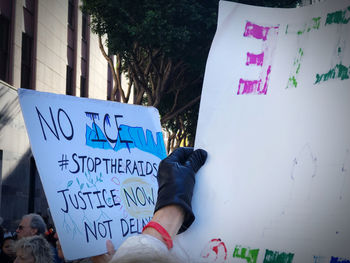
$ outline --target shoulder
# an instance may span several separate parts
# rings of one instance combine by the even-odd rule
[[[168,250],[165,244],[156,238],[152,236],[144,234],[135,236],[129,237],[119,248],[110,263],[125,263],[137,261],[138,262],[152,262],[157,263],[166,262],[171,263],[184,262],[188,262],[188,258],[184,251],[178,246],[174,242],[174,247],[170,250]]]

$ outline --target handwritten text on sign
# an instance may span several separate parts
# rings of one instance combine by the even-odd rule
[[[24,90],[20,90],[19,94],[22,109],[33,151],[52,215],[67,259],[71,259],[105,253],[105,239],[112,239],[117,247],[129,235],[141,233],[142,229],[151,219],[157,195],[157,185],[156,178],[159,162],[166,154],[157,111],[153,108],[127,105]],[[81,242],[84,246],[78,246]]]

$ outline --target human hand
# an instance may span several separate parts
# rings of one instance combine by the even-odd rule
[[[178,205],[184,209],[185,214],[184,221],[179,231],[179,233],[183,232],[191,225],[195,218],[193,213],[191,204],[196,173],[202,166],[205,162],[207,157],[207,151],[200,149],[194,150],[191,148],[184,147],[177,149],[161,162],[159,166],[157,177],[159,189],[158,190],[158,196],[155,208],[155,212],[163,207],[170,205]]]
[[[92,257],[92,262],[95,263],[106,263],[110,261],[115,253],[116,252],[113,244],[110,239],[106,241],[107,252],[108,253]]]

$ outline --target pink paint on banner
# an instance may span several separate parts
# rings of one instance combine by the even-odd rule
[[[268,27],[260,26],[251,22],[248,21],[246,24],[245,31],[243,36],[246,37],[252,37],[257,39],[261,39],[264,41],[266,41],[268,33],[271,28],[279,28],[277,27]]]
[[[111,180],[114,184],[119,185],[120,185],[120,182],[118,178],[117,177],[113,177]]]
[[[263,52],[260,54],[255,54],[248,52],[247,53],[247,58],[246,65],[250,65],[253,64],[258,66],[262,66],[263,65],[264,57],[264,52]]]
[[[262,95],[266,95],[267,93],[269,81],[269,76],[271,72],[271,64],[273,56],[277,41],[277,37],[279,26],[261,26],[253,23],[247,20],[243,37],[250,37],[254,38],[258,40],[266,41],[266,43],[262,43],[262,52],[259,54],[255,54],[247,51],[247,59],[245,64],[248,66],[251,65],[256,65],[262,67],[258,78],[254,80],[247,80],[240,77],[237,95],[250,94]]]
[[[268,86],[269,76],[271,72],[271,65],[270,65],[267,70],[266,78],[264,84],[264,86],[262,90],[260,90],[260,88],[262,80],[248,80],[240,79],[239,84],[237,95],[247,94],[266,95]]]
[[[259,94],[263,94],[266,95],[267,91],[268,84],[269,78],[269,76],[271,72],[271,65],[269,65],[267,72],[265,81],[263,90],[260,92],[259,93]]]
[[[257,92],[259,89],[261,84],[261,80],[248,80],[240,79],[239,84],[237,95],[250,94],[257,94]]]

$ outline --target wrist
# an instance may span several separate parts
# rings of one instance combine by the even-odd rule
[[[179,206],[175,205],[168,205],[156,211],[151,221],[155,222],[161,225],[166,231],[169,235],[172,240],[175,237],[179,230],[183,222],[184,218],[184,213],[183,209]],[[162,234],[158,231],[151,227],[147,227],[149,228],[144,229],[142,233],[150,235],[160,240],[166,244],[166,243]]]

